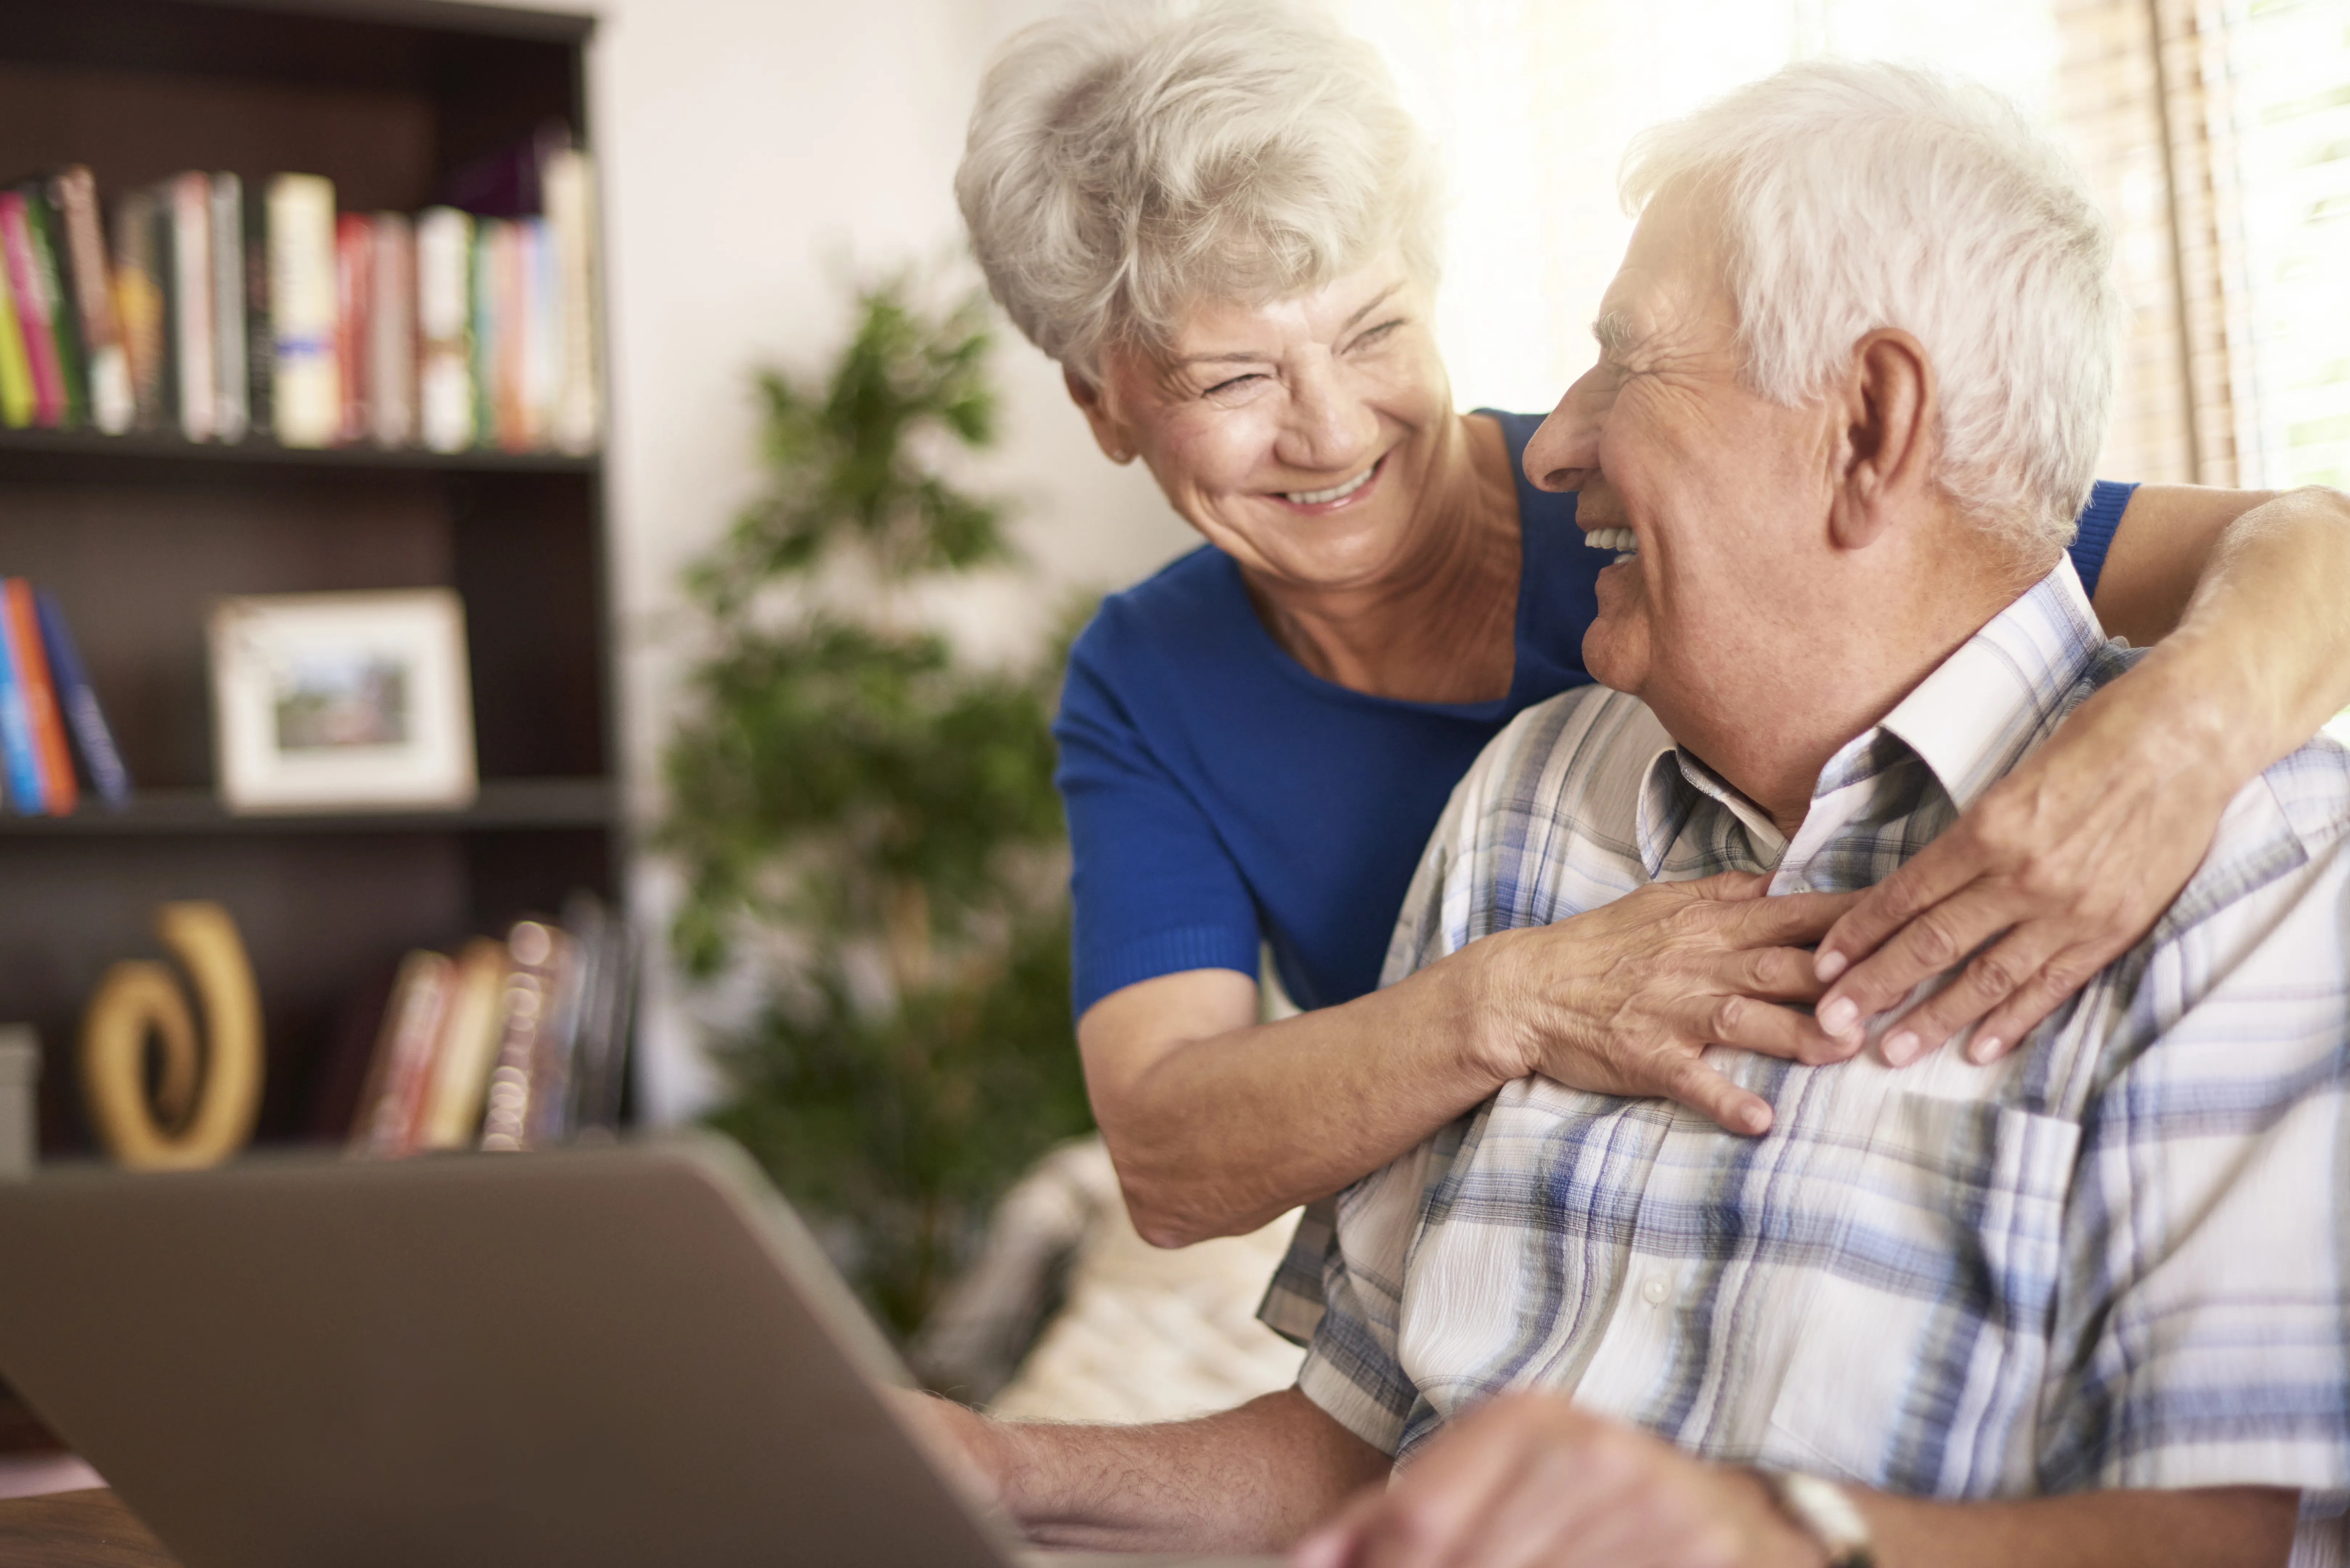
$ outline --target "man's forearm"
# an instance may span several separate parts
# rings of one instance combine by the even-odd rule
[[[990,1423],[988,1461],[1002,1503],[1025,1534],[1041,1544],[1116,1551],[1269,1552],[1285,1550],[1355,1490],[1388,1473],[1388,1457],[1352,1435],[1292,1387],[1205,1419],[1146,1427]]]
[[[2245,1487],[2184,1490],[2108,1490],[2001,1502],[1942,1503],[1864,1492],[1855,1497],[1875,1534],[1878,1568],[2269,1568],[2287,1563],[2295,1527],[2298,1494],[2291,1490]]]

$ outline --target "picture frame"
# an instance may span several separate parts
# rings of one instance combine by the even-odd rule
[[[229,597],[215,602],[209,626],[217,778],[221,795],[233,814],[461,809],[475,799],[477,782],[463,607],[455,591],[439,587],[407,590]]]

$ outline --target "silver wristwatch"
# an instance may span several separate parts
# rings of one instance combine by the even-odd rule
[[[1758,1468],[1756,1472],[1783,1512],[1819,1543],[1827,1555],[1828,1568],[1872,1568],[1876,1561],[1873,1540],[1864,1516],[1843,1489],[1829,1480],[1797,1472]]]

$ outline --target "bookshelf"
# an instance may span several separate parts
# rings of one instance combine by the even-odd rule
[[[0,430],[0,570],[50,586],[65,606],[140,795],[120,815],[88,802],[67,819],[0,815],[0,1019],[31,1022],[43,1041],[42,1146],[49,1158],[88,1150],[71,1057],[83,1005],[112,960],[156,954],[149,911],[164,898],[213,898],[236,917],[262,990],[269,1057],[261,1141],[295,1137],[323,1049],[353,1000],[411,947],[452,943],[587,888],[614,901],[626,848],[617,778],[601,457],[531,452],[281,449],[263,434],[234,445],[185,443],[175,436]],[[153,182],[185,169],[231,170],[251,182],[287,170],[329,176],[344,210],[413,212],[433,202],[449,172],[561,119],[590,147],[583,83],[589,16],[411,0],[0,0],[0,179],[87,162],[104,193]],[[465,601],[481,794],[464,811],[231,816],[213,794],[204,619],[216,595],[452,587]]]

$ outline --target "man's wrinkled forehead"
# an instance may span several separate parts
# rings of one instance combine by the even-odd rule
[[[1716,225],[1689,200],[1662,197],[1649,205],[1638,222],[1622,264],[1605,293],[1591,329],[1603,355],[1620,363],[1672,340],[1689,344],[1691,337],[1713,337],[1723,329],[1734,336],[1737,313],[1726,282],[1723,250]]]

